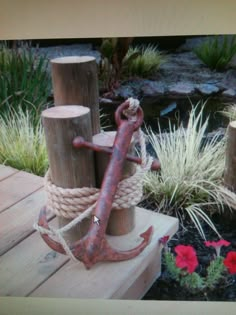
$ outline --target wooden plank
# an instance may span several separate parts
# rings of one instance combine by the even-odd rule
[[[0,214],[0,255],[3,254],[22,240],[29,235],[34,231],[33,226],[34,223],[37,219],[39,212],[40,208],[45,204],[46,199],[45,192],[41,189],[33,193],[24,199]]]
[[[19,171],[15,169],[4,165],[0,165],[0,181],[1,181],[6,178],[18,172],[19,172]]]
[[[41,177],[28,173],[21,171],[20,171],[0,182],[0,212],[13,205],[43,186],[43,180]]]
[[[186,0],[151,0],[147,2],[139,0],[127,0],[111,1],[103,0],[97,1],[91,0],[83,1],[74,0],[70,1],[62,0],[57,0],[57,6],[54,1],[42,0],[41,1],[35,0],[26,1],[22,0],[1,0],[0,23],[0,38],[3,40],[29,39],[76,38],[99,38],[103,37],[156,36],[183,35],[236,34],[235,14],[236,10],[236,2],[232,0],[221,1],[203,0],[192,1]],[[91,24],[87,22],[90,17],[94,17]]]
[[[155,213],[151,211],[139,208],[136,208],[136,226],[134,230],[126,235],[116,237],[114,236],[108,236],[108,240],[112,247],[123,250],[127,250],[136,246],[141,242],[139,235],[147,229],[150,225],[154,225],[154,233],[151,242],[143,252],[135,258],[127,261],[112,263],[99,263],[87,271],[81,262],[76,264],[71,262],[62,268],[54,275],[33,292],[30,296],[41,297],[60,297],[83,298],[126,298],[126,293],[128,298],[138,298],[146,292],[149,287],[159,274],[161,258],[160,253],[160,249],[158,245],[158,239],[165,235],[172,235],[178,230],[178,219]],[[137,290],[132,290],[131,287],[137,284],[140,286]],[[157,264],[153,263],[153,260],[158,261]],[[147,273],[150,272],[151,276],[149,278]]]
[[[68,261],[68,258],[64,255],[59,254],[51,250],[42,240],[39,233],[33,233],[33,234],[13,248],[3,255],[0,259],[0,296],[26,296],[33,290],[42,283]]]
[[[217,315],[227,314],[228,315],[235,315],[235,303],[229,302],[209,302],[187,301],[133,301],[111,300],[62,299],[57,298],[22,298],[18,297],[14,298],[10,297],[0,297],[0,303],[1,307],[0,312],[1,315],[23,315],[65,315],[63,314],[72,315],[94,315],[103,314],[118,315],[122,314],[137,315],[147,314],[152,315],[162,314],[169,315],[194,315],[198,314]]]

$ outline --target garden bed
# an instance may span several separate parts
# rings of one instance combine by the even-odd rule
[[[193,301],[236,301],[236,275],[230,277],[224,281],[223,280],[212,290],[190,293],[188,289],[181,287],[178,282],[171,279],[164,265],[162,265],[162,272],[161,276],[154,284],[144,297],[145,300],[170,300]],[[199,267],[196,271],[204,275],[204,270],[208,265],[214,254],[214,250],[204,245],[204,240],[200,238],[196,229],[191,222],[185,222],[185,226],[180,228],[169,243],[169,245],[172,251],[175,246],[180,244],[187,245],[192,245],[196,250],[199,263]],[[213,218],[216,227],[223,238],[231,243],[229,247],[226,248],[222,247],[222,254],[224,257],[227,251],[236,251],[236,232],[235,228],[236,220],[226,219],[222,220],[222,216],[217,215]],[[216,240],[216,234],[205,225],[204,227],[207,240]]]

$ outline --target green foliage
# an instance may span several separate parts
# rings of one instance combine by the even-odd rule
[[[205,286],[204,284],[204,280],[200,275],[195,272],[192,272],[194,273],[183,275],[180,279],[180,285],[186,287],[186,288],[191,290],[192,291],[196,290],[200,290],[204,288]]]
[[[111,87],[113,78],[116,76],[114,68],[112,64],[112,60],[113,56],[115,53],[117,45],[117,38],[109,38],[107,39],[103,39],[100,49],[101,55],[101,60],[99,66],[99,70],[98,75],[99,73],[99,79],[100,87],[106,89],[104,90],[109,90]]]
[[[129,49],[123,61],[123,71],[125,75],[132,76],[147,77],[151,75],[158,70],[159,70],[160,66],[164,61],[165,63],[165,59],[163,56],[159,51],[156,46],[150,45],[146,46],[141,46],[133,48],[133,47],[129,48]]]
[[[14,49],[10,49],[3,43],[0,47],[0,113],[7,112],[10,106],[16,110],[20,108],[24,111],[27,109],[34,112],[35,116],[39,117],[41,110],[46,107],[47,99],[50,93],[50,87],[51,81],[49,75],[46,70],[47,64],[47,60],[45,56],[40,56],[30,47],[22,44],[21,47]]]
[[[158,50],[156,46],[150,45],[146,46],[141,46],[133,48],[129,48],[129,44],[133,41],[131,38],[108,38],[103,40],[100,48],[101,54],[101,61],[99,67],[99,73],[100,83],[106,90],[112,89],[121,78],[126,78],[130,76],[148,77],[158,70],[160,66],[165,60],[165,59]]]
[[[180,285],[186,288],[193,293],[197,291],[208,289],[214,289],[222,278],[224,273],[226,269],[223,262],[224,258],[222,257],[217,257],[213,259],[207,269],[207,276],[203,277],[199,274],[195,272],[189,273],[185,270],[177,267],[175,261],[175,256],[171,253],[169,251],[165,251],[163,256],[166,269],[172,279],[178,281]]]
[[[226,269],[223,263],[224,258],[220,256],[219,256],[212,260],[211,262],[207,269],[206,286],[210,288],[213,288],[217,284],[219,280],[222,276],[223,272],[227,270]]]
[[[208,118],[203,123],[203,114],[204,104],[198,114],[199,105],[191,110],[187,127],[185,128],[181,125],[178,129],[169,122],[169,133],[162,132],[159,124],[159,135],[155,134],[152,130],[148,130],[148,138],[161,164],[161,170],[158,172],[149,172],[145,179],[145,189],[147,194],[154,200],[158,207],[158,211],[173,215],[178,215],[180,219],[187,213],[196,226],[201,236],[205,238],[204,232],[200,222],[203,220],[217,233],[218,233],[209,217],[210,211],[223,211],[224,205],[228,203],[221,185],[223,171],[225,162],[225,138],[221,139],[217,133],[209,142],[204,141],[204,136],[206,132],[208,124]]]
[[[20,107],[17,111],[12,109],[7,113],[0,117],[0,164],[4,164],[18,169],[33,173],[37,175],[43,176],[48,168],[48,160],[44,135],[42,126],[40,120],[35,124],[30,113],[27,109],[24,112]]]
[[[171,278],[175,280],[179,280],[180,279],[181,269],[178,268],[175,263],[175,258],[173,254],[168,251],[166,251],[164,255],[164,264],[166,265],[168,273],[170,274]]]
[[[218,36],[214,36],[216,37],[210,38],[194,50],[194,51],[200,60],[201,59],[210,69],[219,71],[224,70],[231,60],[236,53],[236,36],[232,36],[229,38],[228,36],[224,36],[222,40]]]
[[[105,38],[107,39],[103,39],[102,42],[100,49],[102,56],[108,60],[110,63],[112,60],[112,58],[115,53],[117,48],[118,38]]]

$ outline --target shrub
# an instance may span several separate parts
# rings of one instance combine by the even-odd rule
[[[231,60],[235,54],[236,52],[236,36],[232,36],[230,39],[228,36],[224,36],[222,40],[219,36],[215,36],[214,38],[210,38],[199,46],[194,51],[198,57],[198,58],[202,60],[204,64],[206,64],[210,69],[219,71],[224,70]]]
[[[109,91],[116,87],[121,77],[122,69],[122,63],[125,56],[133,39],[132,37],[122,38],[107,38],[103,39],[100,48],[101,56],[101,60],[99,64],[99,72],[100,84],[101,88]]]
[[[129,48],[129,49],[123,61],[123,71],[126,75],[130,76],[134,76],[147,77],[151,75],[156,71],[159,70],[160,66],[165,60],[164,56],[158,51],[157,46],[151,45],[147,45],[149,46],[141,46],[133,48],[133,47]]]
[[[161,168],[160,172],[149,172],[146,177],[145,182],[145,188],[147,193],[155,202],[159,211],[169,214],[176,214],[180,219],[187,214],[196,226],[201,236],[205,238],[204,232],[201,223],[201,218],[217,233],[218,233],[209,217],[211,212],[224,210],[224,205],[229,203],[226,196],[228,192],[221,187],[222,176],[224,168],[225,142],[217,133],[209,142],[204,141],[204,137],[208,124],[208,117],[203,124],[203,105],[197,115],[198,105],[190,113],[188,124],[186,130],[182,125],[177,129],[169,122],[169,133],[162,132],[159,125],[159,135],[154,134],[152,130],[148,130],[148,138],[161,164]],[[231,202],[233,197],[229,194],[231,198]]]
[[[33,173],[37,175],[43,176],[48,168],[48,162],[45,139],[41,122],[39,121],[34,125],[30,112],[26,109],[25,113],[20,107],[17,112],[13,108],[7,113],[0,117],[0,164],[5,164],[20,170],[22,170]]]
[[[50,93],[50,87],[51,81],[49,75],[46,70],[47,62],[46,56],[39,56],[30,46],[22,45],[18,48],[14,49],[10,49],[4,44],[0,46],[0,112],[7,112],[9,107],[16,109],[20,108],[25,111],[27,109],[33,112],[38,118],[41,111],[46,105],[48,97]]]

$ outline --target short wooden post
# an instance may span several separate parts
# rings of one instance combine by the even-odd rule
[[[95,181],[94,158],[92,151],[85,149],[77,150],[73,148],[72,141],[77,136],[81,136],[88,141],[92,141],[92,134],[90,112],[89,108],[81,106],[56,106],[43,111],[42,117],[46,140],[47,149],[48,153],[51,177],[54,184],[63,188],[95,187]],[[80,237],[86,233],[89,224],[89,220],[85,220],[78,226],[65,233],[65,238],[70,241],[78,240]],[[60,226],[63,226],[72,220],[61,217],[58,217]]]
[[[135,223],[135,208],[134,206],[122,209],[116,209],[112,210],[110,216],[106,232],[110,235],[123,235],[128,233],[134,229]],[[96,179],[97,187],[100,187],[102,182],[105,171],[110,158],[106,153],[96,152],[95,156],[96,174]],[[95,144],[112,148],[115,138],[116,132],[107,132],[101,133],[93,136],[93,142]],[[124,167],[123,173],[122,175],[122,179],[129,177],[134,174],[136,168],[134,163],[126,161]],[[133,153],[133,143],[130,147],[129,153]]]
[[[99,105],[99,101],[98,80],[96,59],[94,57],[84,56],[73,56],[69,57],[64,57],[56,58],[51,60],[52,76],[54,99],[55,105],[81,105],[89,107],[91,111],[92,127],[92,135],[96,134],[100,132]]]
[[[224,185],[230,190],[236,192],[236,121],[233,121],[229,123],[228,130],[228,136],[226,150],[225,168],[224,173]]]

